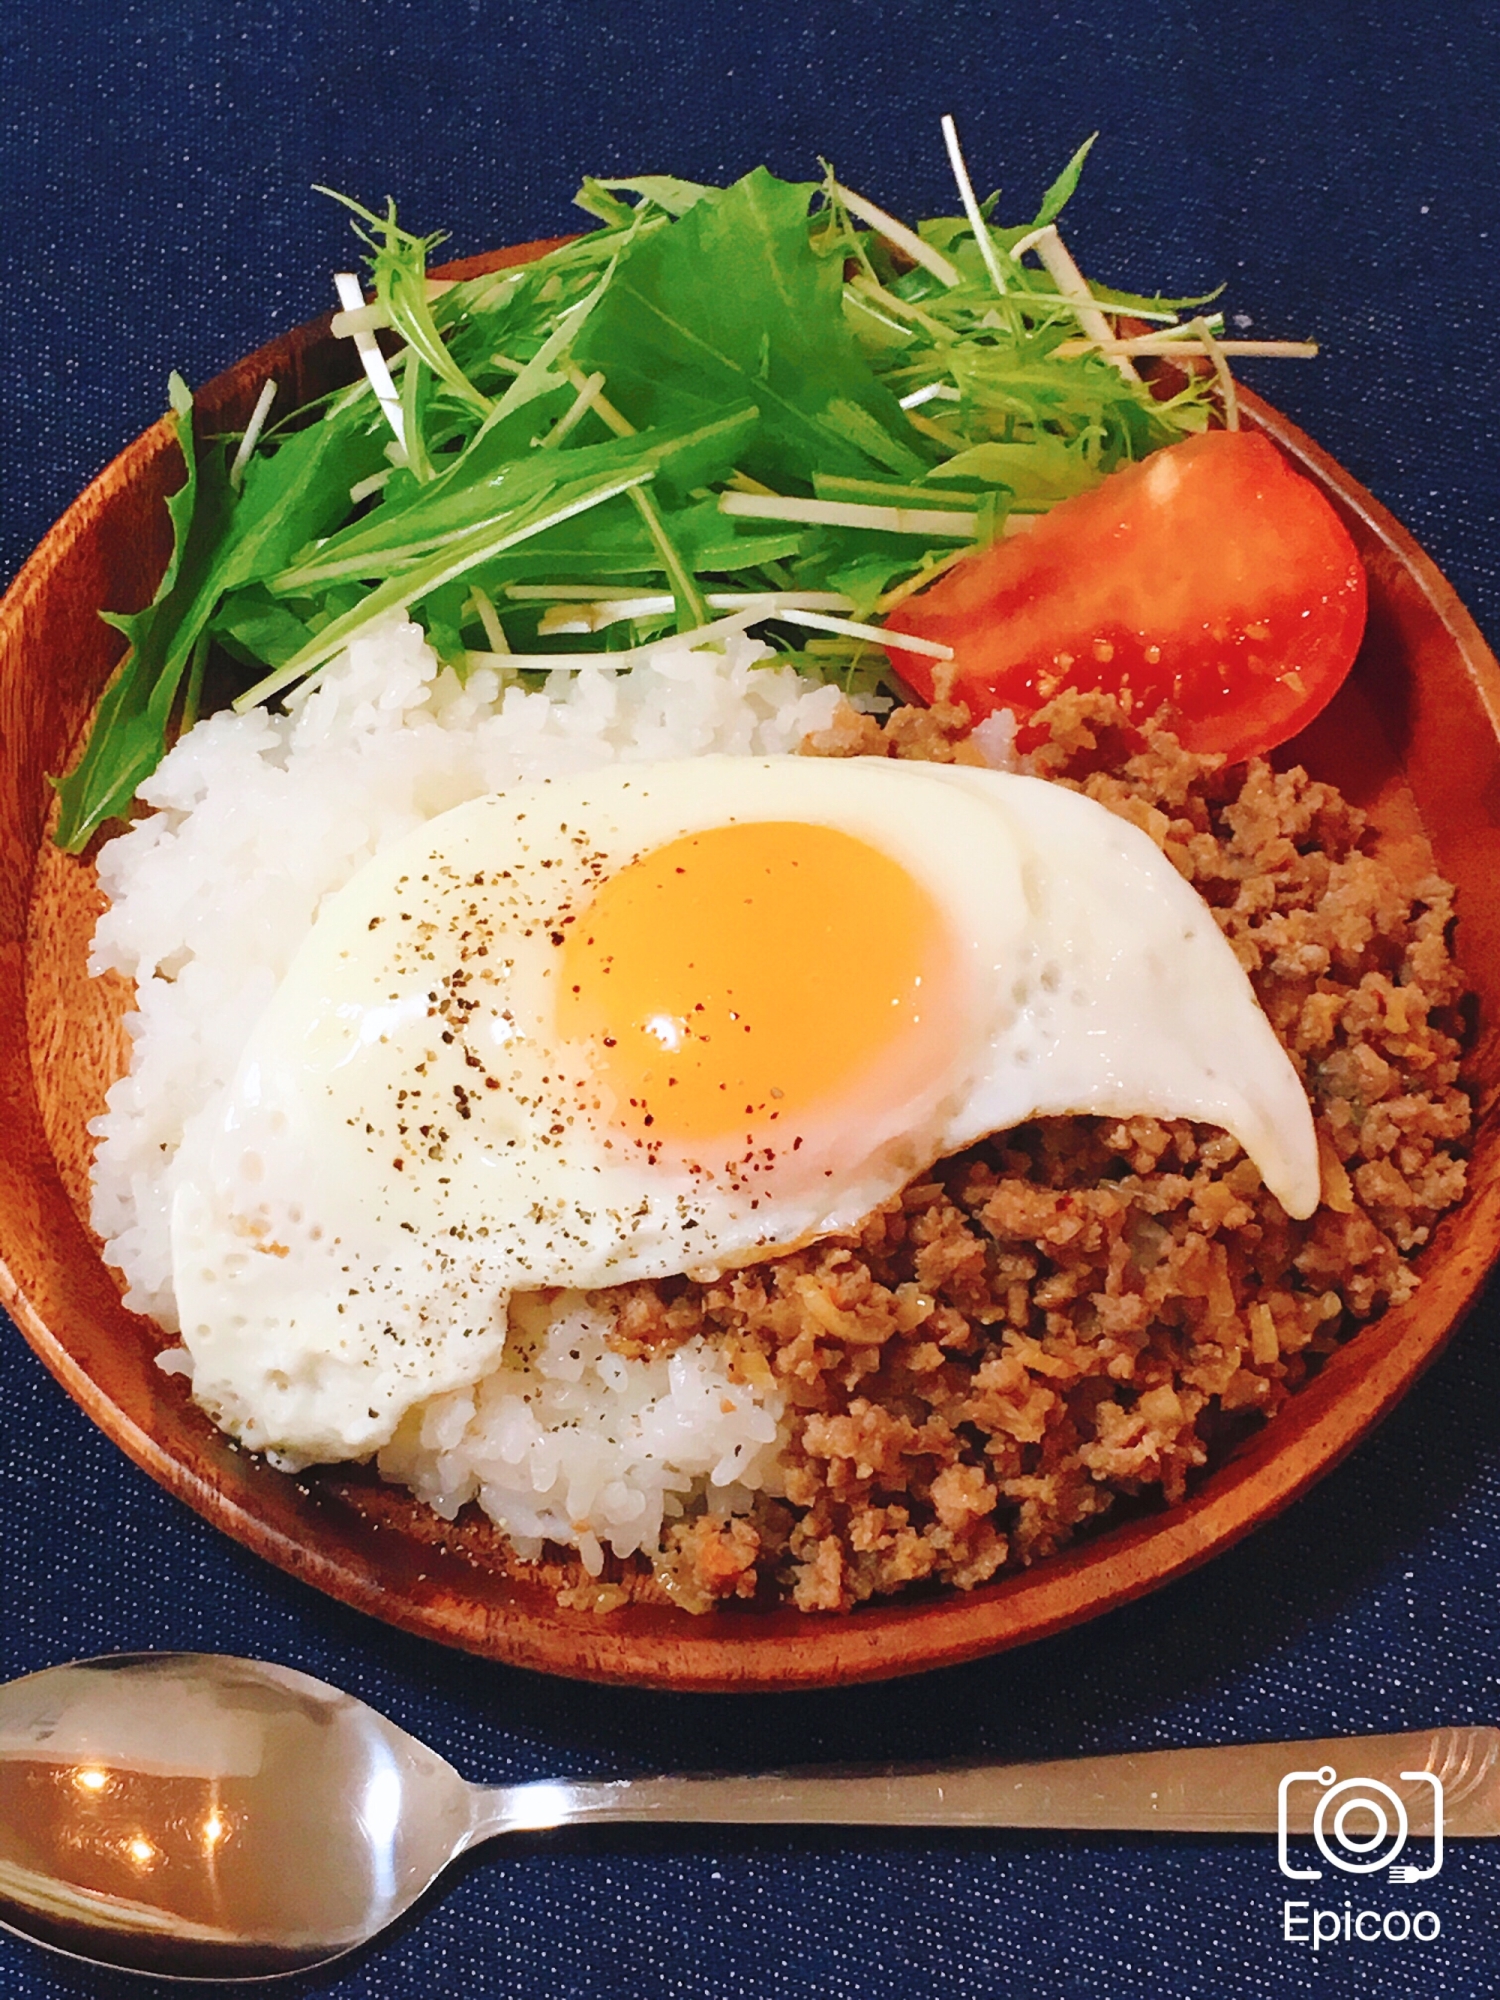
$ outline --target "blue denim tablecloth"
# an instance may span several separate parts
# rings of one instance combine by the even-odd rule
[[[1165,0],[949,0],[218,0],[19,0],[0,17],[4,230],[0,312],[0,574],[8,576],[82,483],[162,409],[169,366],[197,381],[329,301],[327,273],[349,256],[345,224],[309,183],[398,198],[410,226],[451,229],[454,254],[569,229],[579,174],[660,170],[725,179],[757,163],[808,176],[825,153],[847,181],[904,214],[953,205],[936,120],[956,113],[978,181],[1008,187],[1006,214],[1020,215],[1081,136],[1103,129],[1068,232],[1086,269],[1122,284],[1196,292],[1226,279],[1237,328],[1322,339],[1322,360],[1244,370],[1394,508],[1437,556],[1494,640],[1500,637],[1497,115],[1500,7]],[[1500,1367],[1494,1294],[1390,1422],[1309,1498],[1237,1550],[1149,1601],[1043,1646],[923,1680],[799,1698],[703,1699],[595,1690],[481,1664],[394,1633],[313,1595],[240,1551],[158,1490],[95,1433],[8,1326],[0,1326],[0,1679],[70,1656],[141,1647],[219,1648],[289,1662],[363,1694],[478,1778],[823,1761],[1015,1756],[1500,1719]],[[658,1832],[530,1841],[492,1851],[386,1943],[289,1991],[389,2000],[465,1995],[814,2000],[1334,1995],[1488,1996],[1500,1988],[1500,1848],[1460,1845],[1419,1900],[1442,1919],[1437,1941],[1308,1947],[1281,1937],[1283,1884],[1264,1840]],[[0,1939],[2,2000],[147,1992]],[[1360,1892],[1360,1904],[1419,1906],[1406,1891]]]

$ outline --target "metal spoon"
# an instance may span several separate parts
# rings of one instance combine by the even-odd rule
[[[365,1943],[409,1908],[455,1857],[495,1834],[599,1821],[883,1825],[1275,1832],[1280,1790],[1290,1831],[1307,1831],[1337,1763],[1354,1763],[1366,1789],[1401,1786],[1412,1834],[1432,1834],[1436,1799],[1445,1804],[1446,1835],[1500,1835],[1500,1730],[1475,1728],[1325,1742],[1168,1751],[1051,1763],[935,1770],[469,1785],[439,1756],[358,1700],[302,1673],[266,1663],[197,1653],[114,1656],[46,1670],[0,1688],[0,1925],[36,1943],[103,1966],[188,1980],[257,1980],[308,1970]]]

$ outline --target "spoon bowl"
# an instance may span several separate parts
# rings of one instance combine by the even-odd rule
[[[474,1834],[476,1794],[447,1762],[358,1700],[298,1671],[245,1659],[166,1653],[118,1656],[50,1669],[0,1688],[0,1922],[35,1941],[125,1969],[181,1978],[262,1978],[307,1970],[369,1939],[409,1908]]]

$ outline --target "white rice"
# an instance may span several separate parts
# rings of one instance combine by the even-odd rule
[[[591,1575],[602,1570],[604,1539],[619,1556],[657,1549],[664,1521],[681,1514],[690,1495],[701,1492],[712,1512],[744,1511],[756,1487],[776,1487],[780,1400],[730,1382],[721,1354],[699,1335],[663,1359],[628,1360],[608,1350],[609,1318],[567,1292],[546,1306],[535,1296],[514,1302],[505,1360],[474,1388],[433,1398],[410,1414],[377,1461],[385,1477],[410,1488],[447,1520],[473,1499],[506,1531],[519,1554],[534,1560],[546,1539],[577,1547]]]
[[[418,627],[397,616],[354,643],[289,715],[221,713],[200,723],[172,751],[141,793],[156,812],[102,849],[98,873],[111,902],[96,930],[92,969],[117,969],[136,981],[132,1063],[96,1122],[93,1223],[126,1281],[126,1304],[175,1330],[168,1224],[174,1158],[192,1121],[212,1114],[252,1028],[324,902],[375,854],[416,825],[470,798],[520,782],[608,765],[708,753],[783,754],[832,720],[840,695],[789,670],[761,667],[768,649],[740,635],[714,653],[668,639],[629,669],[554,673],[545,692],[528,692],[481,668],[463,685],[435,659]],[[546,1537],[576,1547],[596,1574],[606,1542],[620,1554],[654,1548],[663,1521],[703,1492],[717,1509],[740,1507],[776,1474],[781,1399],[730,1383],[714,1350],[695,1340],[667,1360],[627,1362],[604,1348],[602,1326],[576,1296],[562,1295],[554,1325],[513,1330],[502,1367],[475,1388],[436,1398],[409,1415],[380,1465],[447,1516],[473,1497],[532,1556]]]

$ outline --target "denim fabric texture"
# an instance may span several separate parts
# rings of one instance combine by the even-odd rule
[[[1235,330],[1322,340],[1318,362],[1247,364],[1243,372],[1395,510],[1451,576],[1494,643],[1500,639],[1500,432],[1494,331],[1500,239],[1500,6],[1172,0],[351,0],[14,0],[1,19],[0,578],[8,577],[79,488],[163,408],[170,367],[196,382],[331,301],[327,275],[351,256],[346,221],[310,184],[398,200],[410,227],[450,229],[453,255],[570,229],[579,175],[655,171],[728,179],[756,164],[811,178],[822,153],[846,181],[906,216],[954,207],[937,119],[955,113],[977,180],[1019,218],[1083,135],[1102,131],[1067,228],[1084,269],[1121,285],[1195,293],[1224,281]],[[691,1698],[575,1686],[470,1660],[369,1622],[263,1566],[155,1487],[92,1428],[8,1325],[0,1330],[0,1679],[83,1654],[178,1646],[259,1655],[321,1675],[368,1699],[479,1779],[1084,1752],[1500,1720],[1500,1294],[1494,1291],[1388,1423],[1293,1510],[1200,1572],[1135,1606],[1043,1645],[922,1680],[797,1697]],[[384,1942],[283,1992],[355,2000],[976,2000],[1262,2000],[1262,1996],[1488,1996],[1500,1988],[1500,1844],[1460,1843],[1424,1893],[1359,1891],[1360,1903],[1436,1910],[1435,1942],[1306,1945],[1282,1938],[1283,1883],[1265,1839],[663,1831],[524,1838],[489,1850]],[[0,1934],[2,2000],[103,2000],[185,1990],[76,1968]]]

